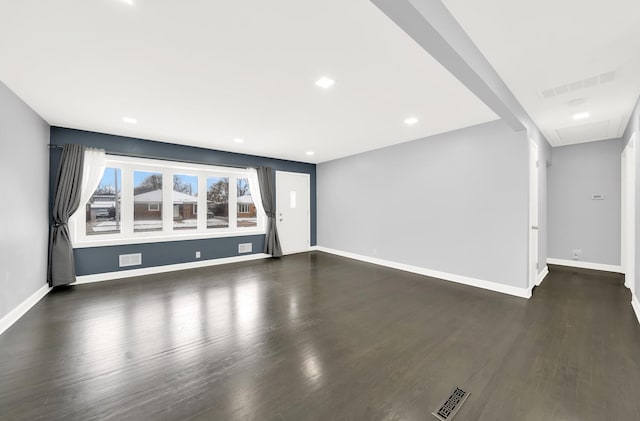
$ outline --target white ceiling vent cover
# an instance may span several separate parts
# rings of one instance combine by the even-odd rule
[[[566,84],[543,90],[539,94],[541,98],[548,99],[558,96],[579,91],[586,88],[590,88],[598,85],[612,82],[616,80],[616,71],[612,71],[589,77],[585,79],[572,82]]]

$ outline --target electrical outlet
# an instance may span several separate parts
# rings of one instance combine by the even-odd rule
[[[582,251],[580,250],[573,250],[572,253],[572,257],[574,260],[578,260],[582,253]]]
[[[195,254],[195,258],[197,259],[201,258],[201,253],[200,251],[196,251]]]

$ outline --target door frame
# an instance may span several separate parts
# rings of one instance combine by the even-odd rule
[[[275,170],[275,181],[276,187],[275,191],[276,197],[276,226],[278,226],[279,216],[279,174],[286,175],[304,176],[306,180],[307,196],[307,223],[308,231],[307,229],[306,249],[293,251],[286,253],[283,250],[283,255],[289,254],[293,254],[310,251],[311,249],[311,183],[310,174],[306,173],[287,171],[283,171]]]
[[[529,231],[528,282],[528,290],[538,285],[539,263],[539,170],[539,148],[537,144],[533,139],[529,139]]]
[[[625,147],[621,155],[621,176],[622,174],[621,186],[621,264],[623,272],[625,275],[625,286],[631,290],[632,294],[635,294],[635,241],[636,233],[635,229],[636,195],[636,166],[635,151],[637,134],[634,134]]]

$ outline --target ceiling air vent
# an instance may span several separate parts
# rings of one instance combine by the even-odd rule
[[[551,88],[543,90],[538,94],[544,99],[549,99],[558,96],[582,90],[582,89],[594,87],[598,85],[613,82],[616,78],[616,71],[611,71],[569,83]]]

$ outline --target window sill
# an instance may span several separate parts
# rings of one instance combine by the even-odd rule
[[[112,246],[138,244],[184,241],[203,239],[210,239],[236,237],[250,236],[255,235],[266,235],[265,229],[252,229],[252,230],[228,232],[208,233],[189,233],[154,235],[145,235],[136,237],[122,238],[113,238],[89,239],[79,242],[77,241],[73,243],[73,249],[90,248]]]

